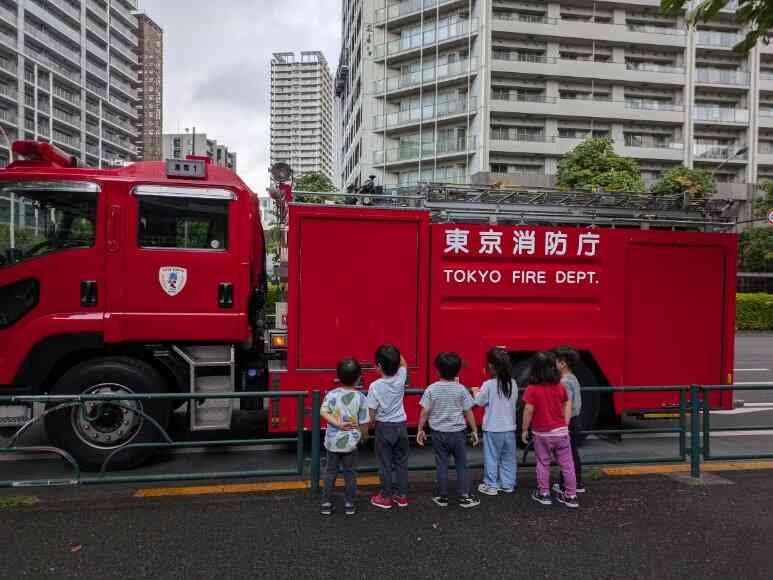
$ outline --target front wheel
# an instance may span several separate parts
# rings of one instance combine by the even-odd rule
[[[161,440],[161,434],[156,426],[137,410],[151,417],[165,430],[170,416],[170,404],[165,401],[117,400],[120,405],[99,401],[89,402],[81,406],[69,407],[52,413],[45,418],[45,427],[49,439],[53,444],[70,453],[84,470],[98,470],[109,455],[119,448],[134,443],[147,443]],[[109,395],[163,393],[167,391],[167,385],[161,376],[153,367],[141,360],[125,357],[108,357],[82,363],[67,371],[54,385],[51,395]],[[134,467],[148,459],[153,453],[153,449],[141,448],[131,448],[117,453],[108,465],[108,470],[127,469]],[[48,403],[47,410],[55,407],[58,403]]]

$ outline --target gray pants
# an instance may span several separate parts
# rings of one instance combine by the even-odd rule
[[[449,457],[453,455],[457,476],[457,493],[459,497],[469,496],[470,492],[470,480],[466,462],[466,430],[454,432],[444,432],[432,430],[432,442],[435,455],[436,467],[437,490],[439,496],[448,496],[448,479]]]
[[[346,504],[352,504],[355,500],[357,484],[356,479],[356,467],[358,451],[356,448],[352,451],[347,453],[342,453],[332,452],[328,450],[326,456],[326,467],[324,479],[324,487],[322,499],[323,503],[331,502],[336,479],[339,471],[339,464],[342,468],[345,482],[345,490],[344,494]]]
[[[408,480],[407,465],[409,446],[406,422],[397,422],[393,423],[383,422],[376,422],[375,431],[375,449],[379,464],[379,473],[381,484],[381,496],[389,499],[393,493],[392,471],[395,471],[397,494],[404,496],[408,494]]]

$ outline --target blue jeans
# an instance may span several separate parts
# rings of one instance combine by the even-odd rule
[[[449,458],[453,455],[457,478],[457,497],[465,497],[470,495],[470,478],[466,463],[466,429],[455,432],[444,432],[432,430],[432,441],[436,462],[437,492],[439,496],[448,496],[448,480]]]
[[[497,432],[484,431],[483,437],[484,445],[484,483],[489,487],[505,489],[514,489],[516,485],[516,475],[517,471],[515,437],[515,431]]]

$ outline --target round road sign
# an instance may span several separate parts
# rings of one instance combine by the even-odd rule
[[[768,213],[768,224],[773,225],[773,209],[770,209]]]

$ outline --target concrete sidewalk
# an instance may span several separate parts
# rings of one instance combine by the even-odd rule
[[[327,520],[318,515],[318,500],[309,499],[307,492],[281,492],[150,498],[132,498],[133,488],[111,486],[109,493],[90,488],[12,491],[38,495],[39,505],[0,509],[0,578],[162,579],[325,578],[658,578],[773,578],[773,513],[768,508],[773,487],[773,471],[728,471],[714,476],[715,485],[692,486],[664,476],[604,478],[591,482],[579,510],[539,505],[528,499],[534,476],[525,473],[514,496],[483,497],[479,509],[437,508],[430,500],[433,485],[424,478],[412,485],[412,505],[404,510],[381,511],[366,505],[369,489],[361,490],[360,512],[349,520],[339,511]]]

